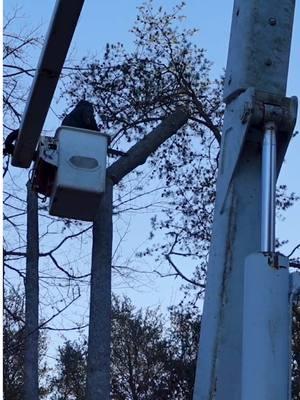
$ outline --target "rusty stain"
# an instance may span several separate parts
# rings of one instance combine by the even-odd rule
[[[220,328],[222,325],[221,321],[223,320],[224,316],[224,306],[227,302],[226,295],[226,284],[228,276],[232,269],[232,264],[233,252],[232,245],[236,232],[236,217],[237,199],[234,195],[233,190],[230,191],[231,196],[228,202],[230,205],[230,210],[228,220],[228,231],[227,235],[225,261],[222,283],[221,291],[220,295],[221,299],[220,304],[221,304],[220,311],[220,315],[217,335],[217,339],[215,345],[213,359],[212,379],[213,384],[211,385],[209,395],[211,400],[215,399],[217,388],[217,380],[216,371],[217,357],[221,331],[220,333]]]
[[[286,268],[286,266],[280,264],[280,256],[282,256],[282,254],[278,252],[263,252],[263,255],[268,258],[267,259],[268,264],[270,267],[278,270],[282,268]]]

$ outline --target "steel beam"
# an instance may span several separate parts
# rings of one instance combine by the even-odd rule
[[[57,0],[52,18],[43,49],[40,58],[20,126],[19,134],[12,160],[12,165],[19,167],[26,168],[30,166],[36,146],[44,124],[59,78],[80,14],[85,0]]]

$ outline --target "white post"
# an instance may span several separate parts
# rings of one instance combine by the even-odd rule
[[[242,368],[242,400],[288,400],[289,390],[290,348],[291,344],[290,329],[290,315],[289,296],[290,288],[288,267],[289,263],[287,258],[279,255],[275,262],[278,268],[274,268],[274,261],[271,256],[258,253],[247,257],[245,266],[243,332]]]

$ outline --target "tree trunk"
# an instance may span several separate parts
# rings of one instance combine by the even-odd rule
[[[187,122],[189,114],[187,110],[179,108],[169,115],[154,129],[127,152],[126,156],[120,158],[107,169],[106,191],[103,195],[93,227],[93,242],[92,255],[89,334],[88,345],[86,400],[110,400],[110,352],[111,330],[111,272],[112,250],[112,213],[113,185],[117,184],[121,179],[140,165],[145,163],[150,154],[181,128]]]
[[[111,270],[112,248],[112,199],[113,185],[111,180],[107,178],[106,187],[106,191],[103,195],[93,227],[93,241],[92,256],[91,279],[90,310],[89,336],[88,343],[87,377],[86,392],[86,400],[110,400],[110,351],[111,329]]]
[[[39,397],[38,392],[39,388],[38,381],[38,340],[39,336],[38,325],[39,286],[38,277],[39,247],[38,212],[38,199],[36,193],[32,190],[29,181],[27,184],[27,243],[26,266],[25,291],[25,330],[24,353],[24,400],[38,400]]]

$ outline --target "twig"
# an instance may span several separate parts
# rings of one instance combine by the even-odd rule
[[[300,248],[300,244],[298,244],[298,245],[294,247],[294,248],[291,252],[287,257],[289,258],[294,254],[296,250]]]

